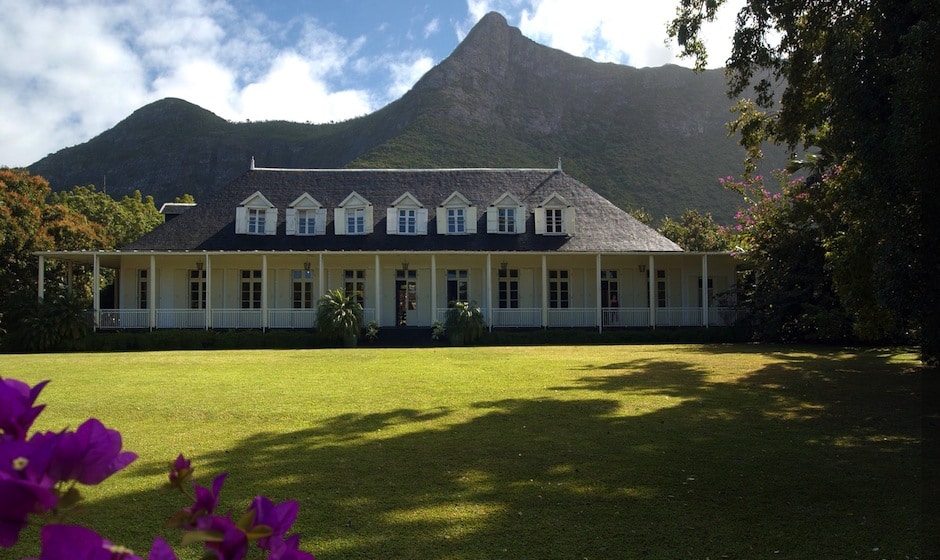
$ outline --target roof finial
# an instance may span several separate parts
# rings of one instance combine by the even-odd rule
[[[254,156],[252,156],[250,162],[250,170],[255,170],[255,160]]]
[[[557,164],[557,171],[561,172],[562,170],[562,166],[561,157],[558,157]]]

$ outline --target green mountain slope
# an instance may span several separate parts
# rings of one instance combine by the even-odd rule
[[[657,217],[679,215],[686,207],[711,212],[721,221],[728,221],[739,203],[737,196],[720,188],[715,178],[739,172],[744,153],[726,133],[725,123],[730,117],[723,73],[719,70],[697,73],[674,66],[638,69],[579,58],[532,42],[494,12],[482,19],[450,56],[431,70],[403,97],[373,114],[341,123],[318,125],[284,122],[232,123],[185,101],[167,98],[139,109],[118,125],[81,145],[59,151],[31,165],[30,170],[47,178],[56,190],[92,183],[118,196],[137,188],[161,202],[187,192],[203,200],[246,170],[253,156],[259,167],[554,167],[559,157],[566,171],[624,208],[645,208]],[[775,153],[770,165],[782,166],[782,153]]]

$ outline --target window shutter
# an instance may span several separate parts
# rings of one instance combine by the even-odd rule
[[[498,215],[499,209],[494,206],[489,206],[486,211],[487,233],[497,233],[498,227]]]
[[[287,208],[285,215],[285,231],[286,235],[296,235],[297,210],[293,208]]]
[[[247,233],[247,219],[246,210],[244,206],[240,206],[236,208],[235,230],[236,234],[242,234]]]
[[[373,219],[373,206],[370,204],[365,208],[364,213],[364,233],[369,234],[373,233],[374,228]]]
[[[575,235],[577,232],[576,228],[575,211],[575,207],[567,207],[563,212],[563,216],[565,232],[569,235]]]
[[[277,219],[277,208],[269,208],[265,210],[265,228],[264,235],[276,235]]]
[[[428,209],[424,208],[420,208],[417,212],[416,221],[417,219],[416,230],[417,234],[422,235],[426,235],[428,226]]]
[[[315,213],[315,235],[325,235],[326,230],[327,214],[327,210],[324,208],[318,208]]]
[[[515,232],[520,234],[525,233],[526,229],[526,211],[525,206],[520,206],[516,208],[515,225]]]
[[[473,206],[466,208],[465,212],[466,216],[466,232],[469,234],[473,234],[477,233],[477,208]]]
[[[447,219],[446,215],[447,209],[443,207],[438,207],[436,215],[436,220],[437,230],[438,234],[447,234]]]
[[[545,222],[546,220],[545,208],[541,207],[538,207],[533,210],[535,221],[535,233],[539,235],[545,234],[546,230]]]
[[[398,233],[398,212],[396,208],[390,207],[387,210],[387,234],[393,235]]]
[[[334,235],[347,235],[346,226],[346,213],[345,208],[334,208]]]

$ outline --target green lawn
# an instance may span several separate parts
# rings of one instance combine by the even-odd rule
[[[32,383],[52,379],[38,401],[48,404],[37,429],[73,428],[90,415],[123,432],[125,448],[140,453],[138,462],[88,493],[88,505],[78,520],[142,554],[158,532],[176,545],[180,535],[161,526],[186,501],[165,484],[167,465],[179,452],[193,458],[198,481],[207,486],[216,473],[229,472],[222,503],[240,512],[255,494],[300,501],[299,530],[304,548],[321,560],[363,558],[455,560],[485,559],[780,558],[913,558],[919,555],[921,499],[919,371],[914,353],[755,346],[590,346],[119,353],[107,354],[0,355],[0,374]],[[0,551],[0,559],[37,555],[32,529],[18,548]]]

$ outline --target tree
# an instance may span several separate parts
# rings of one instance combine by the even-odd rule
[[[159,212],[151,196],[143,197],[138,189],[131,195],[126,195],[118,202],[105,193],[97,191],[94,185],[87,186],[75,186],[69,191],[54,193],[50,196],[50,203],[63,205],[83,215],[90,221],[101,225],[106,233],[107,241],[103,248],[110,249],[119,248],[136,240],[163,222],[163,217]]]
[[[23,326],[28,315],[23,313],[24,303],[37,301],[38,260],[32,253],[52,249],[75,250],[104,248],[105,239],[102,227],[88,221],[85,217],[64,205],[46,203],[51,189],[42,177],[30,175],[26,170],[18,169],[0,168],[0,330],[6,338],[14,328]],[[55,287],[56,278],[63,278],[64,272],[59,265],[49,266],[48,282]]]
[[[771,193],[764,186],[763,177],[757,177],[746,181],[722,180],[723,185],[741,194],[747,205],[736,214],[733,241],[748,274],[743,275],[739,284],[740,295],[750,312],[747,318],[756,337],[761,340],[791,342],[842,342],[851,336],[851,322],[835,291],[832,273],[826,262],[826,241],[836,206],[818,198],[824,194],[820,181],[794,178],[782,172],[776,177],[780,184],[779,192]]]
[[[939,243],[937,227],[927,227],[927,221],[938,215],[938,196],[925,191],[940,174],[940,116],[935,98],[939,87],[940,4],[933,0],[748,0],[738,15],[732,53],[727,63],[730,97],[740,98],[751,88],[753,100],[741,100],[734,106],[739,115],[730,125],[752,158],[760,155],[760,144],[767,141],[807,150],[819,159],[811,178],[830,172],[830,179],[819,183],[821,195],[813,198],[821,204],[838,203],[824,240],[826,266],[832,269],[834,289],[859,334],[909,334],[919,343],[924,361],[935,366],[940,356],[938,293],[940,286],[940,260],[930,253]],[[707,54],[699,36],[704,22],[712,20],[726,0],[680,0],[677,16],[669,25],[668,34],[678,39],[685,55],[694,57],[698,68],[704,67]]]
[[[660,233],[687,251],[723,251],[730,250],[733,246],[731,238],[725,228],[715,222],[710,213],[702,214],[698,211],[693,209],[687,209],[678,221],[672,219],[667,216],[661,223],[658,229]]]

